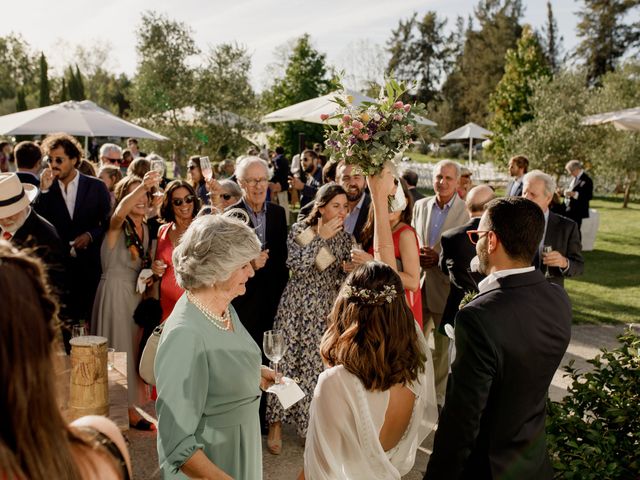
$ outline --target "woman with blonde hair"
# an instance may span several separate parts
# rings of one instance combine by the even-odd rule
[[[58,318],[58,305],[47,282],[43,263],[28,252],[15,250],[7,241],[0,240],[0,291],[4,292],[0,313],[0,381],[3,387],[0,391],[0,407],[3,417],[0,427],[0,479],[66,479],[75,480],[100,478],[110,480],[131,478],[131,464],[124,440],[116,425],[104,417],[84,417],[70,424],[66,423],[58,407],[55,389],[54,352],[62,349]]]

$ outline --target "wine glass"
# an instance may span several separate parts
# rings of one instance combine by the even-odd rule
[[[88,335],[87,334],[87,330],[85,325],[84,324],[80,324],[78,325],[73,325],[72,328],[71,337],[74,338],[84,336]]]
[[[287,345],[286,345],[283,331],[279,330],[271,330],[264,332],[263,341],[263,350],[266,357],[274,364],[275,381],[276,386],[280,383],[280,375],[278,371],[278,363],[283,357],[287,349]]]
[[[213,176],[213,172],[211,164],[208,156],[202,156],[204,157],[200,157],[200,166],[202,174],[206,181],[210,181],[211,180]]]
[[[158,172],[161,179],[164,175],[165,169],[165,164],[164,160],[158,159],[152,159],[151,162],[151,170]],[[164,192],[159,187],[154,191],[153,196],[163,196]]]
[[[550,245],[544,245],[543,248],[542,253],[543,259],[546,254],[553,252],[553,247]],[[551,276],[548,265],[545,265],[545,277],[550,278]]]

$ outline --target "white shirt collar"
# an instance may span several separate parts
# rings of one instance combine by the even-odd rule
[[[531,272],[535,270],[535,266],[528,266],[530,267],[525,267],[513,269],[507,269],[498,271],[490,274],[478,284],[479,293],[484,293],[489,291],[500,287],[498,280],[507,276],[512,275]]]

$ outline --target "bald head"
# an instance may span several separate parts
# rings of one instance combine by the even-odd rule
[[[483,184],[473,187],[467,194],[465,201],[467,209],[472,217],[478,217],[482,216],[486,204],[495,198],[495,192],[489,185]]]

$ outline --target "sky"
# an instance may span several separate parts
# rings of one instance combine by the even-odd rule
[[[469,16],[478,0],[190,0],[59,0],[55,2],[36,0],[11,0],[3,6],[4,20],[0,25],[0,35],[19,32],[35,51],[44,51],[52,68],[59,69],[71,61],[75,45],[107,45],[110,53],[107,66],[115,72],[133,75],[136,69],[135,32],[140,25],[142,11],[151,10],[165,14],[170,18],[184,22],[192,28],[195,41],[202,51],[221,43],[234,41],[246,46],[252,58],[252,84],[260,91],[269,81],[266,66],[275,61],[274,52],[276,48],[306,33],[310,34],[314,47],[327,55],[328,62],[344,69],[352,56],[355,45],[364,40],[383,47],[399,20],[408,18],[414,11],[421,15],[430,10],[436,11],[440,18],[449,18],[448,26],[453,28],[457,15]],[[551,0],[565,50],[571,50],[577,43],[575,32],[577,3],[573,0]],[[539,28],[546,22],[546,0],[524,0],[525,10],[523,22]]]

